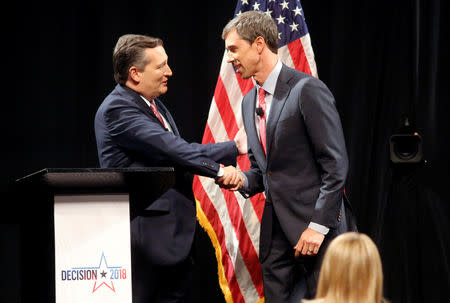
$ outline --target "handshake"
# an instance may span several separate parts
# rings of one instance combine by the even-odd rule
[[[219,185],[222,189],[223,188],[233,191],[236,191],[242,188],[244,184],[245,179],[241,171],[238,171],[235,167],[231,166],[228,166],[224,167],[221,165],[222,166],[224,171],[224,175],[222,177],[216,178],[215,183]]]
[[[219,177],[215,179],[215,183],[219,185],[222,188],[228,189],[233,191],[237,191],[243,187],[245,178],[242,173],[232,166],[228,166],[224,167],[221,163],[221,167],[223,168],[224,172],[223,176]],[[244,128],[241,128],[237,133],[234,140],[238,151],[239,155],[247,154],[247,137]]]

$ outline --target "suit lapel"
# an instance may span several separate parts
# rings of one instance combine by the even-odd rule
[[[274,138],[275,129],[280,116],[280,115],[290,91],[290,86],[286,84],[290,77],[288,75],[286,71],[286,67],[283,65],[278,78],[277,83],[271,104],[269,118],[266,125],[266,141],[267,155],[270,155],[271,148]]]
[[[169,123],[172,130],[175,135],[179,136],[179,133],[174,120],[173,119],[170,113],[164,105],[159,99],[155,99],[155,103],[159,112],[166,120]]]

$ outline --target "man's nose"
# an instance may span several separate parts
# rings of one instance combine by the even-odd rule
[[[165,73],[165,75],[169,77],[172,76],[172,71],[170,67],[168,66],[170,65],[167,65]]]
[[[234,62],[235,59],[232,53],[228,53],[227,56],[227,63],[231,63]]]

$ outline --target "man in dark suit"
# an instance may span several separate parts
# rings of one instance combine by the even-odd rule
[[[234,165],[238,154],[246,153],[246,147],[245,136],[234,141],[205,145],[187,142],[180,137],[177,127],[171,115],[158,97],[167,92],[167,80],[173,74],[168,64],[168,59],[160,39],[141,35],[123,35],[117,42],[113,54],[114,77],[118,84],[99,107],[95,117],[95,129],[100,167],[156,167],[169,166],[175,168],[176,184],[155,201],[138,195],[132,198],[131,205],[132,276],[133,303],[166,302],[183,302],[190,285],[192,266],[191,251],[196,225],[196,209],[192,189],[192,173],[214,178],[237,176],[233,167],[219,164]]]
[[[248,197],[260,192],[265,192],[266,201],[261,226],[259,258],[262,266],[265,299],[267,303],[282,302],[300,302],[301,298],[314,297],[322,257],[329,241],[337,235],[348,230],[348,205],[344,201],[344,185],[347,177],[348,163],[344,138],[340,120],[332,94],[320,80],[309,75],[287,67],[278,58],[278,29],[271,17],[262,12],[253,11],[239,14],[225,26],[222,37],[228,51],[228,62],[232,63],[236,71],[245,79],[252,77],[256,83],[255,88],[245,95],[242,104],[242,114],[248,141],[248,154],[251,164],[250,170],[242,173],[240,185],[224,178],[219,184],[233,190],[238,190]]]

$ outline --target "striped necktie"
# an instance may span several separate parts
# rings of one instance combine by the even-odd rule
[[[166,126],[162,117],[158,111],[155,103],[153,99],[150,103],[149,101],[150,105],[150,106],[153,111],[155,115],[160,121],[165,128],[166,128]]]

